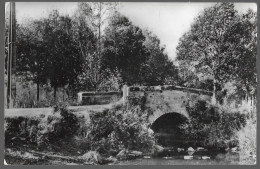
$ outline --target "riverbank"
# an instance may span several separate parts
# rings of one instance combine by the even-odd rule
[[[184,156],[192,156],[186,153],[191,148],[185,147],[175,147],[171,150],[157,145],[157,141],[153,132],[148,126],[147,119],[147,114],[138,107],[124,107],[121,105],[114,105],[109,109],[105,109],[101,111],[88,111],[86,117],[86,111],[79,109],[73,111],[61,105],[53,109],[57,111],[45,115],[29,116],[5,116],[5,156],[7,163],[18,165],[43,164],[76,164],[80,165],[101,164],[115,164],[121,161],[125,161],[137,159],[169,158],[173,159],[180,156],[184,160]],[[234,139],[241,140],[241,143],[231,144],[226,143],[225,144],[219,144],[226,139],[218,140],[214,137],[215,145],[215,149],[223,151],[224,149],[228,151],[234,149],[239,156],[239,160],[231,154],[235,159],[244,164],[254,164],[255,154],[251,153],[255,148],[251,146],[254,142],[238,138],[248,134],[247,130],[254,128],[249,122],[249,128],[241,126],[243,134],[236,132],[228,137]],[[205,159],[210,158],[215,158],[215,155],[209,154],[205,154]],[[226,130],[220,130],[222,126],[219,126],[218,134],[225,134]],[[213,123],[205,123],[204,125],[213,126],[217,124],[216,121]],[[235,123],[222,123],[223,128]],[[226,116],[227,115],[222,113],[220,120],[221,123]],[[210,144],[207,148],[211,153],[214,150]],[[197,155],[192,157],[194,161],[199,156],[202,160],[202,155]],[[197,151],[198,145],[194,145],[190,145]],[[238,115],[234,116],[229,114],[228,118],[239,117]],[[187,128],[191,131],[194,132],[194,128]],[[210,117],[214,117],[217,113],[212,109],[215,115]],[[205,140],[209,139],[207,134]],[[237,147],[243,143],[244,146]],[[192,112],[197,112],[195,108]],[[197,114],[194,119],[199,117]],[[210,133],[214,133],[213,129]],[[224,122],[229,122],[229,119]],[[201,132],[202,130],[195,130]],[[228,129],[234,131],[230,128]]]

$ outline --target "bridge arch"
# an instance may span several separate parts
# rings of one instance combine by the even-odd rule
[[[151,125],[158,119],[163,116],[167,114],[178,114],[183,116],[187,118],[188,120],[189,118],[189,116],[187,112],[185,111],[178,112],[174,111],[170,112],[165,112],[159,109],[158,109],[154,112],[153,113],[153,114],[148,117],[148,120]]]
[[[150,127],[154,132],[159,144],[163,146],[169,147],[178,146],[183,146],[184,144],[185,136],[181,127],[182,124],[186,124],[188,122],[189,118],[186,116],[180,113],[172,112],[168,113],[165,113],[160,116],[156,119],[154,120]]]

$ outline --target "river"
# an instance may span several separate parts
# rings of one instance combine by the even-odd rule
[[[131,160],[121,161],[116,164],[118,165],[235,165],[239,163],[239,154],[234,152],[220,153],[207,152],[206,154],[196,152],[190,156],[189,154],[185,152],[185,154],[179,155],[173,155],[165,157],[155,157],[153,158],[147,157]],[[189,157],[192,159],[184,159],[184,157]],[[205,159],[206,158],[211,158],[209,159]],[[203,156],[204,159],[202,159]],[[205,155],[207,154],[208,156]]]

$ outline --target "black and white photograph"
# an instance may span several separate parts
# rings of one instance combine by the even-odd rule
[[[257,36],[257,4],[252,2],[92,2],[5,2],[4,44],[4,165],[257,165],[257,160]]]

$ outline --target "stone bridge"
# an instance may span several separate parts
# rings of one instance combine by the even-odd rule
[[[123,91],[111,92],[82,92],[78,93],[78,100],[79,104],[83,106],[75,106],[69,107],[70,109],[81,110],[83,111],[91,109],[103,110],[106,106],[113,105],[110,103],[115,103],[121,100],[125,103],[132,98],[138,98],[142,97],[146,99],[144,105],[146,110],[151,114],[148,119],[151,124],[164,115],[169,114],[173,114],[177,117],[176,115],[181,115],[185,117],[189,117],[185,107],[187,104],[191,105],[197,100],[204,100],[210,102],[211,100],[212,92],[207,91],[198,89],[188,88],[176,86],[127,86],[123,86]],[[5,109],[5,117],[10,116],[20,116],[42,114],[47,114],[51,112],[53,108],[30,108],[26,109],[22,108],[16,109]],[[85,105],[94,105],[92,106],[84,106]]]
[[[187,104],[191,105],[195,103],[196,100],[203,100],[211,102],[211,97],[213,94],[212,92],[203,90],[183,87],[177,86],[141,86],[137,87],[133,86],[123,86],[123,100],[124,104],[128,99],[134,98],[133,97],[137,98],[144,97],[146,102],[144,103],[145,107],[151,114],[148,119],[151,125],[159,118],[165,114],[172,113],[176,113],[184,116],[188,118],[188,114],[185,108]]]

